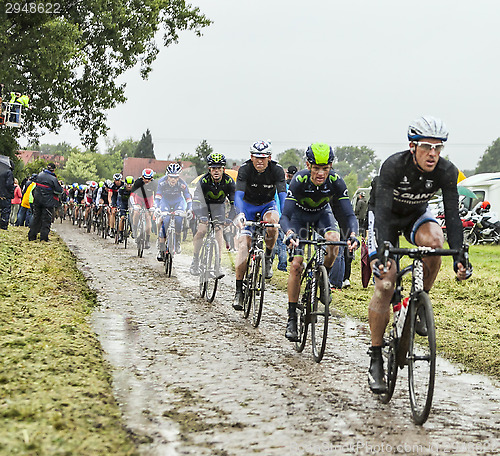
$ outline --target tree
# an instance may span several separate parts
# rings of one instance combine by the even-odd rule
[[[28,150],[31,148],[38,150],[44,154],[53,155],[58,155],[62,156],[67,157],[73,153],[77,152],[81,152],[79,148],[72,146],[65,142],[63,142],[56,145],[50,144],[37,144],[35,143],[28,146]]]
[[[304,161],[305,151],[302,149],[298,149],[292,148],[284,151],[277,155],[276,159],[279,164],[285,169],[292,165],[296,166],[300,171],[305,165],[305,159]]]
[[[486,150],[479,160],[476,168],[474,173],[483,173],[500,172],[500,138],[497,138]]]
[[[84,1],[62,0],[52,4],[51,14],[31,11],[32,5],[36,8],[49,4],[18,3],[27,7],[25,11],[7,14],[7,0],[0,0],[1,19],[0,24],[0,81],[5,83],[7,91],[18,90],[31,96],[32,109],[27,111],[23,129],[9,129],[9,133],[15,138],[22,133],[36,138],[42,128],[55,132],[60,128],[62,121],[66,121],[80,130],[82,142],[92,150],[96,148],[97,138],[106,132],[106,111],[125,101],[125,85],[119,82],[119,76],[139,63],[142,77],[146,78],[159,51],[154,37],[159,30],[163,30],[163,45],[168,46],[178,41],[180,31],[190,30],[200,37],[202,29],[212,23],[199,10],[182,0],[143,0],[138,2],[115,0],[102,0]]]
[[[185,161],[191,161],[195,166],[197,174],[199,175],[206,172],[207,167],[206,158],[209,154],[213,152],[213,147],[209,145],[205,139],[197,146],[195,155],[190,155],[183,153],[180,158]]]
[[[119,153],[122,159],[135,156],[135,153],[138,147],[139,141],[136,141],[131,138],[121,141],[118,140],[116,135],[112,140],[106,139],[106,154],[110,154]]]
[[[335,153],[338,163],[334,163],[334,167],[341,176],[345,176],[352,172],[357,173],[357,186],[368,187],[372,179],[377,172],[380,166],[380,160],[376,158],[375,153],[373,150],[365,146],[343,146],[335,148]]]
[[[64,169],[60,171],[60,177],[67,182],[74,182],[83,183],[90,180],[99,181],[99,178],[95,161],[97,154],[89,152],[84,152],[82,153],[73,153],[68,158]]]
[[[138,144],[134,156],[140,158],[151,158],[156,159],[154,152],[154,146],[152,141],[152,137],[149,129],[147,129],[146,133],[143,134],[141,139]]]

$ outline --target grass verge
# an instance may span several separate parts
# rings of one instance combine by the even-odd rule
[[[88,315],[96,304],[95,296],[76,267],[76,261],[63,242],[53,233],[49,243],[27,242],[27,228],[9,227],[8,231],[0,230],[0,345],[1,351],[0,388],[0,454],[47,455],[129,455],[136,454],[135,446],[122,421],[120,410],[112,394],[110,368],[104,360],[100,345],[88,322]]]

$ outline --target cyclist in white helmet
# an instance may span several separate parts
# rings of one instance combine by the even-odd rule
[[[369,212],[369,251],[372,269],[375,277],[375,290],[370,302],[368,312],[372,345],[369,351],[371,360],[368,377],[370,389],[377,394],[386,393],[386,388],[381,350],[385,329],[389,321],[389,309],[396,276],[396,268],[393,258],[386,264],[387,272],[384,272],[382,253],[384,242],[389,241],[396,247],[401,232],[414,245],[442,249],[444,240],[441,227],[428,208],[428,202],[438,190],[442,190],[449,246],[453,249],[461,249],[463,241],[463,231],[458,209],[458,196],[457,187],[458,169],[449,161],[439,156],[448,138],[448,131],[442,120],[429,116],[423,116],[412,122],[408,129],[409,149],[390,156],[382,165],[375,187],[372,191],[375,195],[374,201],[369,202],[374,205],[374,213]],[[425,257],[424,289],[429,292],[435,280],[441,265],[441,256]],[[454,264],[457,280],[463,280],[470,276],[471,271],[466,271],[462,263],[463,259],[455,257]],[[417,333],[426,335],[426,325],[422,317],[418,322]]]

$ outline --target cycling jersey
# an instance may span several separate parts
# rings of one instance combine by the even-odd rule
[[[86,190],[85,195],[85,203],[86,205],[90,205],[95,202],[96,190],[92,189],[90,187]]]
[[[123,182],[121,182],[120,185],[116,185],[114,182],[108,192],[109,203],[112,206],[116,206],[117,202],[118,190],[123,186]]]
[[[220,218],[220,214],[225,215],[225,203],[227,198],[230,205],[229,218],[235,218],[234,200],[235,196],[235,183],[231,176],[224,172],[220,182],[216,183],[209,172],[205,173],[198,182],[194,193],[193,202],[193,209],[197,217],[208,217],[209,213],[215,219],[215,211],[218,215],[217,218]]]
[[[103,204],[108,205],[109,200],[108,199],[108,188],[104,186],[98,189],[97,196],[97,201],[98,203],[101,199],[103,200]]]
[[[407,150],[392,155],[383,164],[380,171],[380,175],[376,183],[374,212],[375,216],[374,227],[379,250],[383,248],[384,241],[389,241],[395,246],[397,242],[399,231],[406,231],[407,238],[411,241],[409,237],[409,229],[427,212],[428,202],[440,188],[442,192],[449,245],[453,249],[461,248],[463,241],[463,231],[458,209],[458,194],[457,187],[458,169],[449,161],[441,157],[433,171],[429,172],[422,172],[414,162],[412,153]],[[428,218],[423,222],[436,220]]]
[[[150,209],[154,206],[153,202],[154,196],[154,182],[153,180],[149,182],[145,183],[142,177],[140,177],[135,180],[131,191],[134,195],[134,201],[137,205],[146,207],[146,209]]]
[[[238,209],[241,210],[241,202],[245,201],[251,204],[259,206],[268,203],[274,199],[276,192],[286,194],[286,183],[284,170],[276,161],[272,160],[264,171],[260,174],[255,168],[251,160],[247,160],[240,168],[237,175],[236,188],[235,203]]]
[[[345,236],[349,236],[351,232],[358,233],[358,223],[350,202],[345,181],[337,174],[331,170],[324,183],[318,186],[312,183],[310,170],[305,169],[295,174],[290,183],[287,196],[280,221],[281,228],[285,233],[290,229],[299,234],[298,228],[305,228],[308,219],[321,227],[323,231],[334,230],[335,226],[329,214],[333,214],[340,225]],[[317,217],[318,212],[325,214]]]
[[[172,207],[178,207],[185,202],[188,210],[191,209],[192,203],[192,199],[187,184],[184,180],[179,178],[173,186],[168,183],[168,176],[164,176],[159,180],[155,197],[155,205],[162,210],[166,210]]]

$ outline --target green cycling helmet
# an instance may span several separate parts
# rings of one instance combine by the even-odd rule
[[[331,164],[335,157],[332,147],[324,143],[318,143],[310,144],[306,152],[306,158],[308,162],[312,164],[323,165]]]

